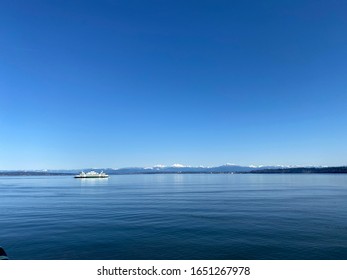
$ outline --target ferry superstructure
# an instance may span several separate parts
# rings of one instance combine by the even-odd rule
[[[94,171],[91,171],[86,173],[82,171],[79,175],[74,176],[74,178],[107,178],[110,176],[106,174],[103,171],[99,173]]]

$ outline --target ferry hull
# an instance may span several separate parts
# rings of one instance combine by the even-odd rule
[[[87,178],[107,178],[110,176],[82,176],[76,175],[78,176],[74,176],[74,178],[86,179]]]

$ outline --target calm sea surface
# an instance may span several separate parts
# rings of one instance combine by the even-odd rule
[[[0,177],[0,246],[4,247],[11,259],[347,259],[347,175],[252,175],[214,174],[169,175],[134,175],[112,176],[108,179],[77,179],[67,176],[45,177]]]

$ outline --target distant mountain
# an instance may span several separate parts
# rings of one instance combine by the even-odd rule
[[[110,175],[115,174],[147,174],[170,173],[225,173],[244,172],[248,172],[260,169],[275,168],[279,168],[274,166],[259,166],[261,167],[253,166],[243,166],[228,164],[216,167],[206,167],[200,166],[198,167],[186,166],[178,164],[175,164],[171,166],[165,166],[159,165],[151,167],[134,167],[115,169],[105,168],[107,169],[92,169],[99,172],[103,171]]]
[[[254,166],[243,166],[228,164],[216,167],[206,167],[200,166],[198,167],[186,166],[179,164],[175,164],[171,166],[167,166],[159,165],[151,167],[131,167],[115,169],[111,168],[96,168],[74,169],[64,170],[66,169],[56,170],[20,170],[0,171],[0,175],[21,175],[25,176],[42,175],[66,175],[77,174],[82,171],[86,172],[93,171],[99,172],[103,171],[108,174],[112,175],[133,174],[147,174],[170,173],[225,173],[244,172],[248,172],[260,169],[271,168],[276,168],[273,166],[266,167],[262,166],[258,167]]]
[[[20,170],[0,171],[0,176],[31,176],[38,175],[42,176],[63,175],[71,175],[80,173],[82,171],[86,172],[91,171],[101,172],[102,171],[110,175],[141,174],[171,174],[210,173],[244,173],[257,174],[280,173],[347,173],[347,166],[337,167],[314,167],[310,166],[308,167],[286,166],[242,166],[231,164],[227,164],[215,167],[206,167],[200,166],[198,167],[186,166],[179,164],[173,164],[175,165],[169,166],[158,165],[151,167],[132,167],[116,169],[110,168],[88,168],[82,169],[60,170]]]
[[[313,174],[322,173],[347,173],[347,166],[343,166],[339,167],[305,167],[285,168],[269,169],[253,170],[247,173],[258,174],[284,174],[307,173],[315,173]]]

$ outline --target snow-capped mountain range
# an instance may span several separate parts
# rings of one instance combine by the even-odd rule
[[[37,172],[60,173],[78,173],[82,171],[96,171],[98,172],[103,171],[110,175],[115,174],[143,174],[154,173],[152,174],[161,173],[221,173],[244,172],[248,172],[257,170],[274,169],[288,168],[305,167],[313,167],[311,166],[288,166],[280,165],[274,166],[256,165],[244,166],[233,164],[228,163],[220,166],[213,167],[199,166],[192,166],[180,164],[175,164],[167,166],[165,165],[157,165],[150,167],[137,167],[115,168],[88,168],[80,169],[58,170],[30,170]]]
[[[232,164],[227,164],[215,167],[195,166],[187,166],[180,164],[174,164],[169,166],[161,165],[156,165],[152,167],[139,167],[117,168],[92,168],[56,170],[45,169],[37,170],[0,170],[0,176],[14,176],[55,175],[68,175],[77,174],[82,171],[86,172],[91,171],[101,172],[102,171],[110,175],[135,174],[163,174],[170,173],[174,174],[185,173],[189,174],[194,173],[249,173],[262,174],[273,173],[277,174],[284,173],[347,173],[347,166],[337,166],[333,167],[321,166],[285,166],[281,165],[273,166],[265,166],[261,165],[257,166],[253,165],[249,166],[244,166]]]

